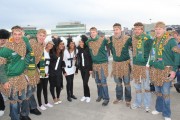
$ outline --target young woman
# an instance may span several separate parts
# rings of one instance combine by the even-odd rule
[[[74,95],[73,92],[73,81],[75,72],[77,72],[76,70],[75,63],[77,55],[77,50],[75,44],[72,40],[72,38],[68,38],[67,48],[64,52],[64,61],[66,66],[63,72],[66,78],[67,83],[66,87],[67,91],[67,100],[70,102],[73,100],[70,98],[77,99]]]
[[[63,41],[60,40],[58,43],[58,44],[55,48],[51,50],[50,54],[50,58],[49,73],[50,89],[51,94],[54,101],[54,104],[59,104],[63,101],[60,100],[60,95],[62,83],[63,78],[62,73],[63,68],[65,65],[63,61],[64,44]],[[56,89],[56,95],[58,96],[55,96],[55,87]]]
[[[87,103],[90,102],[90,90],[88,84],[89,79],[90,75],[92,72],[92,60],[89,52],[89,48],[87,47],[85,43],[88,39],[84,34],[83,36],[82,34],[81,39],[79,42],[78,50],[77,59],[78,57],[77,67],[80,69],[83,82],[84,94],[84,95],[81,99],[81,101],[85,101],[85,99]]]
[[[44,48],[43,56],[45,57],[41,57],[45,59],[41,59],[40,63],[38,65],[40,69],[40,71],[43,67],[45,70],[44,72],[41,71],[40,82],[41,83],[37,84],[37,96],[39,107],[42,110],[46,110],[46,107],[50,107],[50,108],[54,106],[49,103],[48,102],[48,98],[47,89],[49,77],[49,70],[50,58],[49,53],[50,51],[53,47],[54,43],[51,41],[49,41],[46,45],[45,50]],[[41,93],[43,89],[44,101],[45,99],[45,105],[42,105],[41,97]]]

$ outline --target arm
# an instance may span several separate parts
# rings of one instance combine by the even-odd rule
[[[9,57],[11,56],[11,50],[10,50],[7,48],[2,48],[0,51],[0,83],[4,84],[4,83],[8,82],[7,75],[6,76],[5,66],[6,62],[5,62],[8,58]]]

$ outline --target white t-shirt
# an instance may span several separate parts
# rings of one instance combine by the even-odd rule
[[[66,49],[65,48],[64,55],[63,60],[64,60],[66,67],[65,66],[65,71],[67,75],[71,75],[75,73],[76,69],[75,64],[75,60],[76,62],[75,58],[77,54],[78,50],[76,48],[76,55],[74,50],[72,53],[68,53],[70,52]]]

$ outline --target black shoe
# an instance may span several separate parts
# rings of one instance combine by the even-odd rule
[[[69,102],[73,102],[72,101],[71,97],[67,97],[67,99]]]
[[[174,86],[175,87],[177,92],[180,93],[180,83],[175,83]]]
[[[31,114],[40,115],[41,115],[41,113],[37,108],[35,109],[31,109],[30,112]]]
[[[71,98],[76,99],[77,99],[77,97],[73,95],[72,94]]]
[[[98,97],[96,100],[96,102],[100,102],[102,99],[102,97]]]
[[[30,120],[32,119],[28,116],[20,116],[20,120]]]
[[[109,100],[104,100],[102,104],[102,106],[107,106],[109,102]]]

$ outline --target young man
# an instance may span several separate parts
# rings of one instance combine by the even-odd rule
[[[11,120],[20,120],[20,116],[19,115],[21,103],[26,97],[25,90],[26,92],[27,86],[27,82],[26,78],[24,74],[24,69],[25,71],[26,67],[25,57],[29,55],[31,53],[27,50],[26,46],[27,46],[29,42],[28,39],[23,38],[23,29],[19,26],[14,26],[12,29],[12,38],[7,41],[3,48],[0,51],[0,68],[3,67],[4,67],[3,71],[2,72],[4,73],[4,77],[1,76],[0,80],[1,86],[0,88],[3,93],[9,97],[10,103],[10,114]],[[4,64],[5,66],[2,65]],[[3,88],[2,86],[3,84]]]
[[[121,101],[123,101],[123,88],[124,90],[122,83],[124,83],[125,89],[125,98],[126,104],[129,108],[131,100],[131,94],[130,77],[130,62],[129,47],[133,45],[132,44],[131,38],[130,40],[128,36],[122,34],[121,27],[122,26],[118,23],[116,23],[113,25],[114,35],[110,37],[110,42],[111,40],[110,47],[110,48],[112,52],[113,58],[112,69],[112,75],[114,76],[114,80],[116,83],[116,100],[114,100],[113,104],[117,104]]]
[[[6,30],[5,29],[1,29],[0,32],[0,51],[2,47],[3,48],[4,45],[9,38],[10,37],[10,33]],[[0,116],[2,116],[4,114],[5,106],[4,100],[2,95],[0,91]],[[3,75],[2,72],[1,68],[0,71],[0,78],[3,78],[1,76]]]
[[[133,78],[135,85],[136,94],[135,101],[131,107],[133,109],[134,109],[138,108],[142,106],[142,97],[144,98],[143,100],[146,112],[149,112],[150,108],[151,99],[150,86],[149,71],[147,67],[146,69],[147,60],[148,62],[149,54],[151,49],[152,43],[152,41],[148,35],[144,34],[144,27],[142,23],[140,22],[138,22],[134,24],[134,34],[132,38],[133,52],[133,67],[132,71],[133,75]],[[144,88],[144,93],[143,91]]]
[[[27,70],[26,69],[25,73],[28,77],[27,96],[26,101],[25,99],[22,103],[21,112],[21,120],[26,120],[30,119],[28,115],[29,115],[29,112],[36,115],[41,115],[41,112],[37,109],[37,105],[36,101],[34,97],[34,93],[36,89],[36,85],[38,84],[40,79],[40,75],[38,70],[37,65],[41,59],[43,62],[44,58],[45,57],[41,58],[43,53],[44,47],[44,43],[46,36],[46,31],[43,29],[39,29],[37,33],[37,40],[32,39],[30,40],[31,52],[30,57],[25,59],[27,60],[29,64]],[[45,63],[40,66],[40,71],[46,72],[45,71],[45,69],[42,69],[45,67]],[[51,105],[47,104],[51,107],[53,106]]]
[[[102,104],[103,106],[107,106],[109,102],[109,97],[108,88],[107,84],[106,79],[108,76],[108,62],[106,46],[109,42],[108,40],[98,36],[98,32],[96,28],[94,27],[93,26],[90,30],[90,36],[91,36],[86,43],[89,46],[93,64],[93,69],[95,76],[96,83],[97,85],[98,93],[98,97],[96,101],[99,102],[100,102],[103,97],[104,100]]]
[[[155,110],[151,112],[153,113],[151,114],[156,115],[162,112],[162,114],[165,119],[166,120],[171,120],[170,97],[170,91],[171,83],[175,76],[180,60],[177,51],[178,53],[178,47],[176,42],[174,38],[172,38],[166,33],[165,28],[165,24],[162,22],[157,22],[155,26],[155,32],[156,36],[153,43],[150,55],[150,60],[149,64],[151,67],[150,73],[151,79],[154,83],[157,96],[155,108]]]

